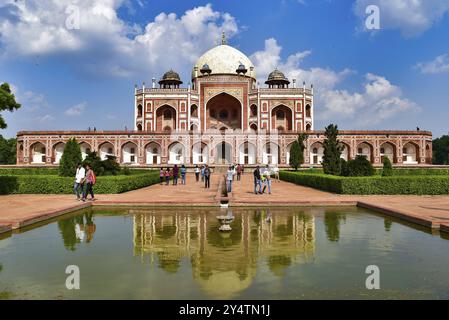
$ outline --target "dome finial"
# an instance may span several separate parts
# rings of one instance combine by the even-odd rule
[[[221,40],[222,44],[222,45],[226,45],[227,43],[226,35],[224,31],[222,33],[222,42]]]

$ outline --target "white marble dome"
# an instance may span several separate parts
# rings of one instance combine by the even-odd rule
[[[251,77],[255,79],[256,75],[255,69],[251,72],[250,68],[254,66],[250,59],[246,55],[240,51],[230,46],[224,44],[213,48],[201,56],[197,61],[194,66],[192,73],[192,78],[196,77],[195,76],[195,67],[198,67],[198,76],[202,75],[200,71],[204,65],[208,65],[212,72],[211,74],[230,74],[235,75],[238,68],[240,64],[244,65],[248,71],[246,75],[249,76],[251,73]]]

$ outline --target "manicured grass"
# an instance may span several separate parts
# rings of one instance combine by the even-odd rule
[[[0,176],[0,194],[72,194],[73,190],[74,178],[70,177],[61,177],[57,175],[28,175],[20,174],[18,175],[4,175]],[[126,176],[122,175],[114,176],[107,176],[97,177],[97,182],[94,188],[95,192],[99,194],[116,194],[138,189],[146,187],[155,184],[159,182],[159,173],[156,171],[147,172]]]
[[[449,194],[449,175],[425,175],[409,176],[405,175],[401,176],[382,177],[377,175],[370,177],[342,177],[315,173],[299,172],[281,171],[280,176],[282,180],[309,187],[340,194],[361,195],[445,195]]]

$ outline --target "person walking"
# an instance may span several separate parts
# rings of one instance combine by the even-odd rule
[[[186,185],[186,176],[187,170],[185,166],[186,165],[182,165],[180,172],[181,174],[181,183],[182,185]]]
[[[237,181],[241,181],[242,168],[240,164],[238,164],[237,167]]]
[[[85,176],[85,169],[80,162],[77,167],[76,172],[74,187],[74,192],[76,195],[78,201],[80,200],[83,193],[83,187]]]
[[[179,169],[177,165],[174,165],[173,172],[173,186],[177,186],[178,182],[179,173]]]
[[[271,171],[268,165],[267,164],[266,171],[264,173],[264,186],[263,191],[264,193],[267,187],[268,189],[268,193],[271,194]]]
[[[280,177],[279,168],[276,164],[273,169],[274,174],[274,178],[278,181],[276,182],[280,182]]]
[[[260,172],[260,168],[261,167],[257,166],[253,173],[254,179],[254,193],[257,194],[261,194],[262,192],[261,177]],[[258,191],[257,189],[258,186]]]
[[[163,168],[161,168],[160,171],[160,185],[162,185],[165,177],[165,172]]]
[[[165,171],[164,176],[165,174],[165,178],[166,186],[170,185],[169,184],[171,174],[170,169],[171,168],[166,167],[168,168]]]
[[[200,168],[199,169],[198,165],[196,165],[194,170],[196,181],[197,182],[199,182]]]
[[[86,187],[83,194],[83,198],[82,201],[85,202],[88,194],[92,195],[91,196],[91,201],[95,201],[93,186],[95,185],[96,181],[96,177],[94,172],[91,168],[87,163],[86,168],[87,172],[86,173],[86,179],[85,177],[86,183]]]
[[[226,174],[227,192],[230,193],[232,192],[232,184],[234,175],[234,171],[232,167],[230,166]]]
[[[206,165],[204,171],[205,188],[208,189],[210,188],[210,183],[211,171],[208,165]]]
[[[204,164],[201,169],[201,181],[204,182],[205,180],[205,170],[206,166]]]

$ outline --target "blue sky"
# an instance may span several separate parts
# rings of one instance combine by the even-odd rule
[[[418,127],[433,131],[436,137],[448,133],[449,108],[449,0],[280,0],[257,1],[119,0],[79,0],[75,1],[45,0],[0,0],[0,82],[10,82],[24,108],[14,113],[3,113],[10,127],[0,134],[10,137],[20,130],[71,129],[86,129],[90,126],[100,129],[121,129],[133,127],[133,84],[150,83],[152,77],[159,78],[163,72],[172,68],[179,72],[187,86],[192,65],[203,52],[219,43],[221,31],[226,30],[229,43],[247,54],[256,65],[259,79],[262,83],[271,70],[278,67],[290,77],[316,87],[315,128],[321,128],[332,122],[344,129],[414,129]],[[366,6],[376,4],[380,11],[380,30],[365,30]],[[77,9],[79,13],[79,28],[68,28],[66,22]]]

